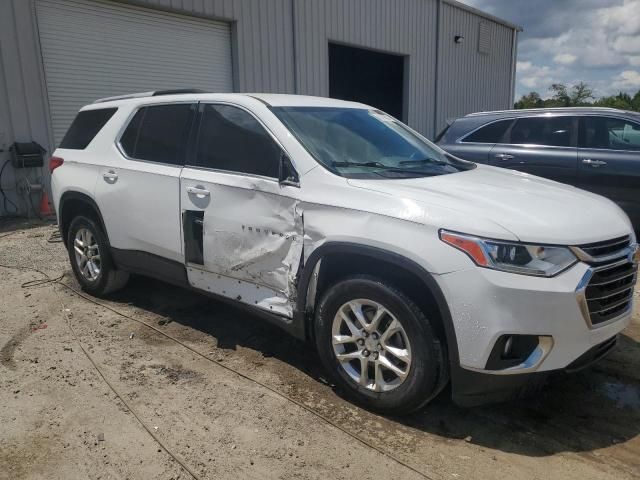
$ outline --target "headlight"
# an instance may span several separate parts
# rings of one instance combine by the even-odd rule
[[[575,255],[566,247],[546,246],[525,244],[485,239],[441,230],[440,235],[441,240],[464,252],[479,266],[496,270],[527,275],[550,277],[555,275],[568,268],[577,262]]]

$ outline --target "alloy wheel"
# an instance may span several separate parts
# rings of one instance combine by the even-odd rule
[[[98,244],[96,239],[92,232],[86,228],[80,228],[76,233],[74,241],[75,256],[77,265],[80,272],[85,279],[92,282],[96,281],[100,277],[101,271],[101,258]]]
[[[411,348],[407,334],[401,322],[384,306],[377,302],[366,299],[354,299],[342,305],[335,315],[332,326],[332,344],[334,353],[342,368],[352,380],[361,386],[376,392],[386,392],[399,387],[407,378],[411,364]]]

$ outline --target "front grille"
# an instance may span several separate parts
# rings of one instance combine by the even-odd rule
[[[585,254],[582,259],[592,266],[593,273],[584,291],[584,295],[591,325],[595,326],[605,323],[622,315],[631,309],[637,272],[637,267],[628,257],[630,250],[630,239],[628,236],[582,246],[575,249],[579,254]]]
[[[630,240],[630,236],[625,236],[614,239],[585,245],[579,247],[582,251],[595,258],[602,256],[611,254],[622,250],[629,246]]]

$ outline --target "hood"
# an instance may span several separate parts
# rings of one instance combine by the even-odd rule
[[[508,231],[521,241],[565,245],[577,245],[609,239],[630,234],[632,230],[629,220],[619,207],[606,198],[560,183],[516,171],[482,165],[478,165],[475,169],[464,172],[433,177],[405,179],[373,180],[349,179],[348,183],[353,186],[419,202],[424,206],[427,222],[430,217],[430,210],[452,210],[469,218],[470,229],[463,232],[478,235],[487,233],[472,231],[475,221],[480,219],[497,225]],[[451,226],[441,219],[443,225],[433,225],[438,228],[460,228],[460,221]],[[505,238],[503,229],[496,229],[496,238]]]

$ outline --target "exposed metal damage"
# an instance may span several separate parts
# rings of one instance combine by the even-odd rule
[[[203,235],[203,265],[188,265],[189,282],[195,287],[221,295],[291,318],[296,297],[296,279],[303,253],[303,229],[302,212],[298,200],[255,191],[252,199],[228,203],[228,211],[218,207],[214,216],[205,209]],[[227,193],[232,195],[236,189],[228,189]],[[256,220],[263,222],[257,226]]]

